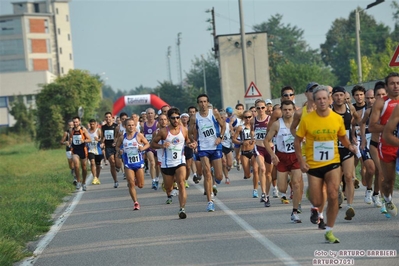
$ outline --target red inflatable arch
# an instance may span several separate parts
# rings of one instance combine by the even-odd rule
[[[113,107],[113,115],[117,115],[126,105],[149,105],[149,104],[153,106],[157,109],[161,109],[164,105],[169,105],[161,99],[155,95],[151,94],[144,94],[142,95],[128,95],[120,97],[114,104]]]

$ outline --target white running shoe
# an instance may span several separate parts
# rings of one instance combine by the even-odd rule
[[[365,195],[364,202],[367,204],[371,204],[373,202],[372,197],[372,192],[373,194],[372,190],[366,190]]]
[[[274,187],[273,190],[273,198],[279,198],[279,195],[277,187]]]
[[[379,195],[374,195],[376,196],[372,196],[372,200],[373,200],[375,208],[376,207],[381,207],[382,205],[382,203],[380,199]]]

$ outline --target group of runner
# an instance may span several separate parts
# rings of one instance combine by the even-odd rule
[[[215,211],[213,197],[217,192],[217,185],[225,178],[225,183],[230,184],[229,172],[233,165],[233,149],[237,169],[243,168],[244,179],[253,178],[252,197],[258,198],[258,185],[261,190],[260,200],[266,208],[271,206],[269,194],[272,187],[273,196],[278,197],[277,188],[281,195],[281,203],[290,204],[287,194],[290,185],[293,208],[290,217],[292,222],[300,223],[301,203],[304,187],[302,173],[307,173],[309,187],[307,194],[312,205],[310,220],[326,231],[325,240],[331,243],[339,243],[339,239],[334,236],[332,232],[339,208],[345,196],[347,201],[345,220],[350,220],[356,215],[352,205],[356,183],[355,165],[360,161],[362,182],[366,189],[364,201],[368,204],[372,203],[388,216],[397,214],[397,209],[392,200],[398,147],[397,128],[399,120],[399,91],[399,73],[390,73],[383,82],[377,82],[374,90],[366,90],[361,86],[355,86],[351,92],[355,100],[353,105],[347,101],[346,90],[342,87],[331,87],[312,82],[308,84],[305,94],[307,101],[302,107],[295,106],[295,90],[288,86],[281,89],[281,104],[273,106],[270,100],[257,100],[254,106],[245,111],[243,104],[238,104],[234,112],[230,106],[226,110],[213,108],[206,93],[197,97],[198,108],[190,105],[186,113],[180,113],[179,109],[168,106],[162,107],[156,120],[154,108],[149,108],[140,116],[133,114],[130,118],[124,113],[120,114],[120,125],[114,123],[111,112],[105,113],[105,123],[100,129],[94,120],[90,120],[90,125],[88,129],[81,126],[79,117],[74,118],[62,141],[67,147],[67,157],[72,159],[70,166],[76,176],[76,188],[86,190],[86,158],[90,158],[94,184],[99,184],[100,166],[103,152],[109,161],[115,189],[118,187],[117,173],[123,165],[135,211],[140,209],[135,187],[143,188],[145,165],[147,159],[153,189],[158,189],[160,173],[163,178],[162,186],[166,193],[168,205],[172,202],[173,191],[178,189],[179,209],[178,214],[181,219],[186,218],[185,206],[187,197],[186,188],[191,169],[195,164],[193,180],[197,184],[204,176],[204,194],[207,198],[207,212]],[[325,223],[323,215],[324,204],[328,202]],[[79,172],[81,164],[82,179]],[[375,178],[373,190],[373,175]]]

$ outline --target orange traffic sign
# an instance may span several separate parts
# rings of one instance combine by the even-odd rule
[[[252,98],[256,97],[257,98],[262,97],[261,93],[260,92],[256,86],[254,82],[251,82],[249,86],[246,91],[244,98]]]

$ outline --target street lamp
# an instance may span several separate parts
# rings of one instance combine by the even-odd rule
[[[359,16],[360,11],[362,11],[369,9],[385,1],[386,0],[378,0],[368,5],[367,6],[365,9],[362,9],[359,11],[357,7],[355,11],[356,25],[356,37],[357,55],[358,75],[358,82],[359,84],[362,83],[362,71],[361,58],[360,39],[360,20]]]

